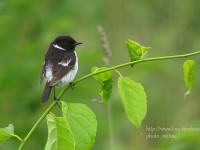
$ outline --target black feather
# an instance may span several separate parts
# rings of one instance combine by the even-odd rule
[[[49,85],[49,82],[47,82],[45,86],[45,87],[41,101],[43,103],[48,101],[49,97],[51,92],[52,86]]]
[[[51,43],[47,52],[45,56],[45,62],[43,65],[40,75],[40,84],[42,83],[43,79],[43,78],[47,78],[46,73],[47,70],[50,66],[51,71],[50,74],[52,74],[52,77],[47,79],[47,81],[43,94],[41,101],[43,103],[45,103],[49,98],[52,87],[59,85],[62,80],[62,78],[68,74],[71,70],[73,70],[76,63],[78,61],[77,58],[75,51],[75,47],[80,44],[83,44],[80,42],[76,42],[72,37],[68,36],[59,36]],[[67,66],[63,66],[59,63],[67,63],[69,60],[69,64]]]

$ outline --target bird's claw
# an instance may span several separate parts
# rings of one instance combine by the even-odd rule
[[[69,82],[71,83],[69,84],[71,89],[73,90],[74,88],[74,83],[73,82]]]

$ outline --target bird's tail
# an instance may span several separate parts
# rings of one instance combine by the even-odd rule
[[[45,87],[41,101],[43,103],[47,102],[49,98],[51,92],[52,86],[49,85],[49,82],[47,82],[45,86]]]

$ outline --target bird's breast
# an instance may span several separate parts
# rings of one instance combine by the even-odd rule
[[[64,76],[63,77],[60,82],[57,86],[60,87],[65,86],[65,85],[70,83],[71,81],[72,83],[77,73],[78,69],[78,57],[76,56],[76,62],[73,68]],[[76,53],[74,54],[76,55]]]
[[[70,83],[71,81],[72,83],[77,73],[78,69],[78,64],[76,63],[73,69],[68,72],[61,80],[61,82],[56,86],[60,87],[65,86],[65,85]]]

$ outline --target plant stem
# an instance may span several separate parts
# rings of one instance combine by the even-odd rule
[[[111,103],[108,103],[108,107],[107,105],[108,109],[107,108],[108,112],[108,118],[109,132],[109,136],[110,140],[109,138],[110,146],[110,150],[114,150],[114,141],[113,134],[113,130],[112,126],[113,128],[112,119],[112,114],[111,107]]]
[[[22,141],[18,150],[22,150],[24,146],[24,145],[29,138],[37,127],[45,117],[47,115],[57,102],[58,101],[54,101],[47,109],[37,121],[27,135]]]
[[[12,136],[16,138],[21,142],[24,141],[17,135],[15,134]]]
[[[195,52],[186,54],[179,55],[169,56],[158,57],[150,58],[149,58],[138,60],[131,62],[126,63],[115,66],[99,71],[98,71],[94,73],[89,74],[78,79],[73,83],[76,84],[81,81],[86,79],[97,74],[98,74],[109,71],[118,69],[123,67],[132,65],[144,62],[152,61],[161,60],[172,59],[183,58],[187,58],[187,57],[196,55],[200,54],[200,51]]]
[[[114,71],[117,72],[120,77],[122,76],[120,72],[116,70]]]
[[[135,61],[122,64],[105,69],[94,73],[91,73],[82,77],[78,79],[74,82],[74,85],[84,80],[93,76],[101,73],[118,69],[123,67],[132,65],[144,62],[160,60],[171,59],[183,58],[187,58],[187,57],[196,55],[200,54],[200,51],[195,52],[186,54],[170,56],[156,57],[152,58],[148,58]],[[21,142],[20,146],[18,150],[22,150],[24,146],[24,145],[32,134],[37,127],[50,111],[56,104],[58,102],[54,101],[47,109],[37,121],[27,135],[23,140],[18,138]],[[68,87],[65,87],[63,91],[62,91],[58,97],[58,99],[61,99],[64,94],[70,87],[71,86],[66,86]]]

